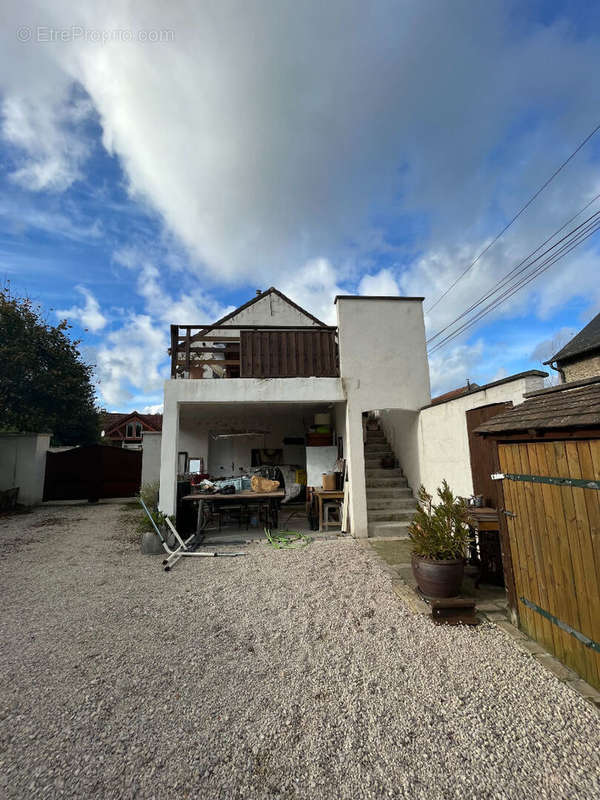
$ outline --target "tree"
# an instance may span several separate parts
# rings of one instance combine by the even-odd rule
[[[61,445],[97,442],[99,431],[99,417],[95,404],[95,394],[92,382],[93,367],[82,360],[78,340],[72,341],[67,333],[71,326],[64,320],[54,327],[44,319],[41,308],[28,299],[11,296],[10,287],[0,288],[0,429],[9,430],[53,433],[55,443]]]

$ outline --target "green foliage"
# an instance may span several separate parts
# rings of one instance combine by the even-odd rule
[[[158,510],[159,488],[159,482],[144,483],[140,488],[139,497],[143,500],[157,527],[161,530],[165,527],[167,517],[175,524],[175,517],[167,515]],[[155,532],[152,524],[147,514],[143,512],[137,529],[141,532],[151,531]]]
[[[41,309],[26,298],[13,297],[7,285],[0,289],[0,429],[9,430],[53,433],[56,445],[72,445],[93,443],[99,439],[99,420],[92,383],[92,366],[83,362],[78,348],[79,342],[70,340],[68,332],[71,326],[64,320],[54,327],[43,318]]]
[[[440,502],[433,506],[433,498],[422,485],[418,492],[418,509],[409,528],[409,533],[414,554],[433,560],[442,560],[457,559],[465,556],[470,534],[466,523],[468,512],[465,500],[454,496],[446,480],[437,491]]]

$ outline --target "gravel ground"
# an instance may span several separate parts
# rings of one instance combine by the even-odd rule
[[[274,551],[261,544],[249,547],[247,558],[181,561],[169,575],[162,571],[159,558],[140,555],[132,525],[133,513],[117,505],[51,507],[0,520],[2,587],[1,796],[7,798],[65,797],[148,798],[440,798],[599,798],[600,794],[600,715],[515,646],[502,632],[486,624],[477,629],[436,627],[425,618],[410,615],[390,589],[390,580],[353,540],[318,542],[303,551]]]

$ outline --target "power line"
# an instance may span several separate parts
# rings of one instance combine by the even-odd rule
[[[556,253],[551,255],[539,264],[533,272],[523,277],[517,282],[508,288],[498,297],[478,312],[476,316],[466,322],[435,345],[428,353],[432,354],[466,331],[490,313],[536,278],[569,253],[600,230],[600,219],[597,215],[593,215],[593,221],[584,223],[585,229],[579,230],[581,226],[571,232],[565,239],[569,238]],[[542,256],[547,255],[554,247],[544,252]]]
[[[480,259],[502,236],[522,214],[535,200],[585,145],[600,129],[599,123],[585,138],[560,166],[559,166],[545,182],[494,238],[476,257],[430,307],[425,311],[429,312],[438,305],[441,301],[471,269]]]
[[[427,344],[431,343],[443,333],[459,321],[466,316],[478,306],[494,294],[514,277],[518,274],[528,269],[534,262],[527,263],[536,253],[553,239],[572,222],[600,198],[600,191],[584,206],[574,215],[556,230],[548,237],[536,248],[510,270],[502,279],[492,286],[489,290],[451,322],[427,339]],[[564,239],[560,239],[553,247],[557,246]],[[585,225],[590,218],[581,225]]]
[[[597,219],[581,231],[568,242],[563,245],[560,250],[553,254],[539,265],[531,274],[523,278],[486,306],[472,319],[466,322],[461,326],[435,345],[430,352],[432,353],[470,328],[486,315],[497,308],[506,300],[545,271],[560,259],[569,253],[577,246],[594,234],[600,229],[600,219]]]

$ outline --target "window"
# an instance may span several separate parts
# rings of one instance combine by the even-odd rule
[[[126,438],[133,438],[134,435],[133,430],[134,430],[133,423],[128,423],[126,427]]]
[[[135,434],[136,438],[141,438],[142,436],[142,427],[141,423],[137,422],[135,425]]]

